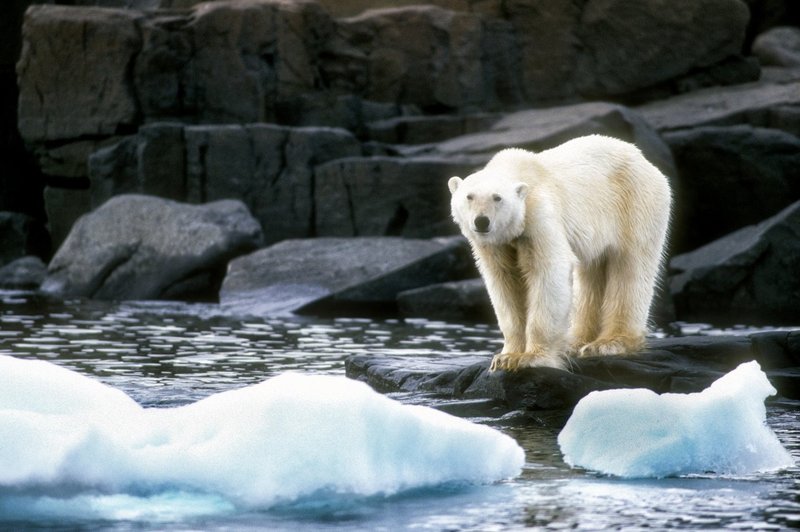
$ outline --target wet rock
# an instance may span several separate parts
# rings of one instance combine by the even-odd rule
[[[32,256],[25,256],[0,267],[0,288],[5,289],[30,290],[38,289],[47,274],[47,267],[40,257]]]
[[[0,266],[27,255],[35,255],[46,259],[50,253],[50,240],[47,232],[41,222],[30,216],[21,213],[0,211]]]
[[[294,312],[316,314],[334,313],[338,315],[355,313],[368,314],[377,311],[394,310],[398,292],[429,284],[475,275],[467,244],[459,237],[426,240],[383,237],[323,238],[284,241],[232,261],[220,292],[220,303],[231,311],[267,315]]]
[[[211,299],[215,297],[227,263],[231,258],[257,248],[261,243],[261,227],[239,200],[225,200],[194,206],[158,198],[131,194],[116,196],[91,213],[80,218],[49,265],[48,274],[41,288],[43,292],[64,297],[80,296],[101,299]]]
[[[345,363],[348,377],[364,381],[382,392],[428,392],[456,398],[487,398],[505,402],[510,409],[521,409],[537,419],[548,410],[557,412],[547,418],[563,424],[576,403],[590,391],[615,388],[647,388],[659,393],[671,392],[686,393],[701,391],[717,378],[744,362],[757,359],[780,395],[793,399],[800,399],[800,330],[758,333],[747,336],[700,336],[649,340],[647,349],[635,355],[622,357],[592,357],[573,360],[570,372],[549,368],[527,368],[517,372],[488,372],[491,354],[480,357],[469,355],[428,362],[395,356],[352,355]]]
[[[449,197],[446,182],[452,175],[461,175],[472,172],[480,160],[458,157],[443,158],[425,157],[400,158],[396,157],[361,157],[336,160],[317,167],[315,197],[316,221],[316,236],[401,236],[413,238],[425,238],[456,233],[457,229],[450,216]]]
[[[487,290],[481,277],[467,280],[441,283],[401,292],[397,298],[399,312],[401,316],[411,318],[419,318],[440,319],[450,321],[482,321],[494,323],[495,319]]]
[[[758,36],[753,43],[752,50],[753,54],[758,58],[762,65],[769,66],[794,67],[800,66],[800,28],[783,26],[773,28]]]
[[[691,250],[744,226],[757,223],[772,215],[800,197],[800,137],[777,129],[755,128],[745,124],[727,127],[701,127],[665,133],[663,137],[672,150],[680,178],[679,188],[676,192],[676,223],[683,227],[673,230],[682,237],[682,249]]]
[[[797,266],[800,262],[800,200],[761,223],[743,228],[691,252],[674,257],[670,263],[671,274],[670,286],[679,320],[734,321],[741,323],[780,323],[795,324],[800,321],[800,278],[797,274]]]

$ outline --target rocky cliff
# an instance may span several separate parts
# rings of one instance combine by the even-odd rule
[[[29,167],[3,176],[3,209],[28,217],[0,228],[0,238],[17,246],[2,263],[30,253],[49,259],[46,223],[56,251],[79,218],[121,194],[138,193],[191,204],[227,199],[241,200],[261,227],[265,246],[289,239],[377,236],[428,239],[453,234],[444,183],[450,175],[468,172],[504,146],[544,149],[581,134],[602,133],[635,142],[670,178],[677,197],[672,234],[672,252],[684,253],[775,215],[800,198],[800,67],[797,62],[800,15],[793,3],[769,0],[682,0],[675,2],[500,0],[430,0],[422,4],[357,0],[248,0],[199,3],[189,0],[85,0],[28,7],[21,29],[11,23],[16,61],[15,112],[19,135],[1,145]],[[672,271],[686,280],[688,259],[679,260]],[[697,293],[700,274],[692,274],[693,282],[674,282]],[[790,252],[776,267],[796,269]],[[793,228],[781,242],[795,250]],[[680,296],[679,313],[695,299]],[[794,217],[782,217],[779,225],[795,227]],[[28,2],[18,2],[16,24]],[[479,285],[469,291],[483,302]],[[403,308],[416,308],[406,294]],[[761,308],[749,298],[747,309]]]

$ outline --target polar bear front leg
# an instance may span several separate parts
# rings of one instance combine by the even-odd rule
[[[525,288],[521,277],[516,267],[516,251],[509,246],[476,247],[474,249],[479,269],[483,277],[504,340],[504,344],[501,353],[518,353],[525,350],[525,319],[526,313]]]
[[[523,352],[505,353],[496,356],[492,364],[493,369],[515,370],[523,367],[544,366],[564,369],[566,365],[563,357],[565,350],[572,296],[571,275],[572,262],[567,255],[551,254],[544,255],[527,246],[520,246],[518,250],[518,260],[520,271],[524,271],[523,279],[527,302],[525,328],[525,346]]]

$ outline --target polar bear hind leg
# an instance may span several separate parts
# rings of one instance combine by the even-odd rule
[[[610,253],[607,260],[605,289],[599,315],[594,316],[595,321],[599,318],[600,328],[598,336],[580,349],[580,356],[613,355],[630,354],[644,349],[650,303],[654,292],[654,287],[660,266],[660,250],[638,248],[639,253],[629,252]]]
[[[606,267],[607,261],[605,256],[588,263],[578,263],[574,269],[575,299],[570,336],[572,353],[579,353],[582,348],[599,337],[601,326],[600,315],[601,317],[606,281]]]

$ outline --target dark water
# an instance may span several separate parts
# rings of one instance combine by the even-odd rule
[[[800,527],[800,468],[743,478],[706,477],[629,481],[607,478],[568,467],[562,460],[556,442],[557,431],[520,422],[520,416],[483,401],[461,402],[426,395],[398,394],[394,397],[404,402],[434,406],[495,427],[513,436],[526,451],[527,464],[519,479],[488,486],[450,486],[416,491],[389,497],[309,501],[253,512],[218,506],[205,512],[203,505],[215,506],[214,499],[147,501],[146,507],[127,506],[125,511],[107,512],[103,518],[90,518],[73,511],[37,511],[35,505],[0,516],[0,529],[77,528],[124,530],[163,530],[348,529],[503,530],[529,527],[552,529],[756,529],[779,530]],[[49,301],[27,294],[0,292],[0,354],[49,360],[119,388],[145,406],[162,407],[189,403],[211,394],[252,384],[287,371],[343,375],[345,357],[356,353],[401,355],[413,361],[493,353],[500,344],[497,329],[486,325],[462,325],[425,321],[232,317],[223,315],[217,306],[162,303],[108,303],[77,301]],[[782,401],[769,403],[767,419],[787,449],[800,460],[800,402]],[[0,491],[0,506],[14,503]]]

